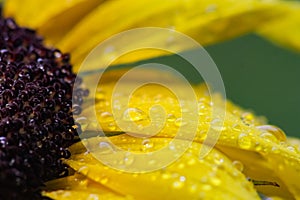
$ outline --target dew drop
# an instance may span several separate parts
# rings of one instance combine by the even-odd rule
[[[176,150],[176,146],[174,144],[170,144],[169,147],[170,150],[175,151]]]
[[[239,124],[235,124],[232,126],[232,130],[239,132],[241,131],[241,126]]]
[[[152,146],[154,145],[152,141],[150,139],[146,139],[142,141],[142,150],[145,150],[143,151],[148,150],[154,147]]]
[[[115,131],[117,127],[116,126],[114,123],[109,123],[107,126],[110,131]]]
[[[173,122],[177,119],[176,118],[173,114],[168,114],[167,117],[167,121],[169,122]]]
[[[176,181],[173,183],[173,187],[176,189],[179,189],[183,187],[184,185],[185,180],[186,182],[186,177],[184,176],[180,176],[178,181]]]
[[[183,118],[177,118],[174,122],[175,126],[179,127],[187,125],[187,122],[185,122],[181,119]]]
[[[185,176],[180,176],[180,178],[179,178],[181,182],[183,182],[187,179],[186,178]]]
[[[100,142],[99,145],[99,149],[101,152],[101,154],[110,154],[114,152],[113,148],[110,143],[106,142]]]
[[[128,108],[128,110],[127,108],[123,114],[123,120],[126,121],[134,121],[132,122],[141,121],[147,119],[148,117],[143,111],[137,108]]]
[[[226,130],[226,127],[224,125],[222,120],[217,118],[215,120],[214,118],[211,122],[211,128],[216,131],[222,131]]]
[[[243,163],[237,160],[236,160],[232,162],[232,165],[237,169],[242,172],[244,168],[244,167]]]
[[[273,146],[271,150],[273,153],[278,154],[280,153],[280,149],[275,146]]]
[[[148,163],[149,165],[153,165],[157,163],[157,161],[155,160],[149,160]]]
[[[88,174],[89,170],[89,168],[87,166],[83,166],[78,169],[78,173],[80,173],[86,175]]]
[[[90,121],[85,117],[79,117],[75,119],[76,122],[80,124],[82,132],[83,131],[87,130],[88,125],[89,127]]]
[[[118,100],[114,100],[112,107],[117,110],[121,110],[122,106],[120,101]]]
[[[252,141],[250,136],[244,133],[241,133],[238,138],[238,145],[243,149],[250,149],[253,145]]]
[[[130,154],[132,153],[127,153],[124,158],[124,162],[125,166],[129,166],[133,164],[132,163],[134,162],[134,155]]]
[[[257,126],[257,128],[261,130],[269,133],[273,135],[277,140],[282,141],[286,141],[286,136],[284,132],[279,128],[275,126],[271,125],[264,125],[260,126]]]
[[[296,148],[292,146],[288,146],[286,147],[289,151],[293,152],[296,152]]]
[[[107,123],[115,121],[114,120],[114,119],[113,115],[109,112],[103,112],[101,113],[99,118],[100,122]]]
[[[99,200],[99,196],[96,194],[89,194],[89,197],[88,195],[87,200]]]
[[[86,188],[88,184],[88,180],[87,179],[85,180],[81,180],[80,179],[79,184],[82,189],[83,187]]]
[[[277,138],[272,134],[268,132],[262,132],[260,135],[260,137],[268,141],[273,142],[277,142]]]

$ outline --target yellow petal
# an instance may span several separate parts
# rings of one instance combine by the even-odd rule
[[[58,45],[64,50],[72,53],[74,61],[77,67],[94,47],[108,38],[113,35],[126,30],[139,27],[154,26],[174,29],[191,36],[203,45],[211,44],[217,42],[234,37],[253,30],[262,24],[267,22],[272,19],[281,15],[285,10],[275,3],[269,3],[253,0],[249,1],[213,0],[208,1],[194,0],[183,1],[177,0],[175,1],[171,0],[161,1],[157,0],[139,1],[117,0],[119,1],[108,1],[101,4],[75,26]],[[141,53],[135,56],[130,56],[116,62],[130,62],[156,56],[163,53]],[[165,44],[166,48],[170,45],[168,41],[153,34],[144,39]],[[132,34],[132,42],[138,39]],[[79,44],[73,41],[84,41]],[[183,46],[179,51],[186,50]]]
[[[86,152],[79,153],[78,146],[71,147],[73,155],[66,163],[79,172],[115,191],[125,194],[129,194],[138,199],[197,199],[201,198],[206,199],[259,199],[250,182],[246,180],[242,173],[232,166],[231,161],[224,155],[215,149],[206,157],[202,160],[199,159],[199,151],[202,146],[201,144],[193,143],[183,155],[182,157],[170,165],[156,171],[136,174],[132,173],[123,172],[107,167],[93,157],[99,154],[100,156],[108,153],[98,147],[107,141],[100,137],[95,137],[84,141],[91,151],[90,153]],[[126,158],[121,160],[117,159],[122,152],[116,152],[112,154],[107,154],[112,161],[121,162],[125,165],[130,165],[134,163],[135,166],[152,165],[157,165],[152,160],[148,160],[149,163],[139,163],[139,160],[128,160],[130,153],[141,153],[150,152],[158,150],[171,142],[171,139],[155,138],[147,139],[150,144],[151,142],[151,147],[145,149],[143,141],[146,139],[141,138],[136,138],[126,135],[109,137],[111,142],[126,151]],[[158,162],[168,159],[162,156]]]
[[[24,26],[37,29],[40,35],[46,38],[46,40],[50,45],[54,45],[57,42],[62,39],[69,30],[85,15],[98,5],[104,1],[102,0],[87,0],[89,1],[81,0],[53,0],[46,3],[42,1],[34,0],[26,0],[22,1],[18,0],[6,0],[4,6],[4,15],[10,17],[14,17],[18,23]]]
[[[297,183],[300,178],[299,170],[300,172],[300,153],[298,149],[286,141],[286,137],[283,131],[276,127],[271,125],[266,125],[266,120],[263,118],[259,118],[249,111],[245,111],[228,101],[226,103],[226,115],[224,120],[224,124],[220,124],[218,119],[212,117],[212,110],[222,111],[222,105],[223,99],[214,93],[210,98],[204,86],[194,86],[200,108],[198,111],[198,119],[187,116],[187,120],[182,124],[182,117],[185,111],[188,113],[195,109],[192,104],[191,96],[187,94],[181,99],[177,99],[175,95],[161,86],[149,84],[138,89],[130,95],[125,92],[127,88],[131,88],[130,83],[122,84],[120,92],[116,93],[113,89],[115,83],[108,83],[106,84],[101,84],[101,92],[96,94],[96,118],[105,132],[113,132],[117,133],[124,132],[139,134],[145,137],[153,135],[153,132],[144,132],[142,128],[150,124],[155,127],[160,126],[162,120],[164,125],[160,130],[156,132],[155,137],[166,138],[173,138],[181,134],[189,139],[190,133],[196,131],[193,142],[204,143],[209,130],[221,132],[219,139],[214,147],[225,153],[230,159],[240,161],[244,166],[244,174],[254,180],[263,181],[267,181],[278,184],[280,188],[273,185],[267,186],[257,186],[258,191],[271,196],[276,196],[286,198],[299,198],[300,187]],[[164,108],[166,117],[156,121],[152,119],[149,112],[153,106],[158,104]],[[123,117],[116,117],[113,108],[119,105],[125,112],[127,107],[134,108],[131,114],[126,113]],[[93,112],[93,108],[89,108],[84,111],[84,115],[88,116]],[[179,91],[185,92],[188,90],[184,86],[176,85]],[[129,123],[127,117],[135,120],[136,128]],[[111,100],[112,94],[118,96],[118,102]],[[120,121],[124,121],[125,127],[118,124]],[[214,97],[215,102],[211,103],[212,97]],[[180,127],[183,128],[182,132],[178,132]],[[197,130],[192,128],[198,126]],[[129,96],[130,98],[129,103],[127,104]]]
[[[86,177],[79,174],[74,175],[63,178],[58,179],[47,182],[46,185],[47,191],[43,191],[42,195],[49,197],[53,199],[68,200],[75,200],[73,199],[80,200],[92,199],[107,200],[128,200],[132,199],[132,198],[121,195]]]
[[[75,70],[77,70],[81,62],[94,47],[111,36],[120,32],[133,28],[151,26],[175,29],[192,37],[203,45],[211,44],[224,40],[255,30],[260,26],[280,17],[288,12],[289,8],[281,6],[281,3],[276,1],[267,2],[255,0],[240,1],[238,0],[213,0],[205,1],[199,0],[177,1],[169,0],[165,1],[153,0],[136,1],[120,0],[115,1],[91,0],[53,1],[46,3],[35,0],[9,0],[5,2],[4,10],[5,16],[14,16],[21,25],[37,28],[40,33],[45,36],[49,44],[60,43],[55,45],[65,51],[72,53]],[[166,52],[145,50],[122,58],[114,63],[131,62],[168,53]],[[170,45],[170,41],[152,34],[143,40],[155,41],[165,45],[166,49]],[[189,47],[183,46],[177,50],[181,51],[189,49]],[[134,42],[137,38],[133,35],[131,41]],[[102,62],[98,61],[100,66]]]
[[[270,40],[281,45],[300,51],[300,41],[298,35],[299,37],[300,31],[300,6],[299,2],[282,2],[282,7],[284,7],[288,10],[289,10],[288,14],[278,18],[275,20],[269,23],[264,24],[263,26],[259,28],[257,32],[261,35]]]

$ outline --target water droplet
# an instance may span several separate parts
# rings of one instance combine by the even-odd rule
[[[121,110],[122,106],[120,101],[118,100],[114,100],[112,106],[113,108],[117,110]]]
[[[232,130],[239,132],[241,131],[241,126],[239,124],[235,124],[232,126]]]
[[[132,164],[134,161],[134,155],[130,154],[132,153],[127,153],[125,156],[124,160],[124,164],[127,166],[133,165]]]
[[[180,178],[179,178],[181,182],[183,182],[187,179],[186,178],[185,176],[180,176]]]
[[[154,147],[152,146],[154,145],[152,141],[150,139],[146,139],[142,141],[142,150],[145,150],[143,151],[148,150]]]
[[[114,119],[113,115],[109,112],[102,112],[100,115],[100,119],[99,117],[100,122],[107,123],[115,121],[114,120]]]
[[[116,126],[114,123],[109,123],[107,126],[110,131],[115,131],[117,127]]]
[[[82,132],[83,131],[85,131],[89,125],[90,123],[90,121],[85,117],[79,117],[75,119],[76,122],[80,124]]]
[[[167,121],[169,122],[173,122],[177,119],[176,118],[173,114],[168,114],[167,117]]]
[[[148,163],[149,165],[153,165],[157,163],[157,161],[155,160],[149,160]]]
[[[110,143],[106,142],[100,142],[99,145],[99,149],[101,152],[101,154],[110,154],[114,152],[113,148]]]
[[[175,181],[173,184],[173,187],[176,189],[182,188],[184,185],[185,180],[186,182],[186,177],[184,176],[180,176],[179,179],[179,181]]]
[[[148,118],[148,116],[141,110],[137,108],[128,108],[128,110],[127,108],[123,114],[123,120],[126,121],[132,121],[134,122],[144,120]]]
[[[88,180],[87,179],[85,180],[81,180],[80,179],[79,184],[81,188],[86,188],[88,184]]]
[[[257,128],[261,130],[269,133],[273,135],[276,139],[280,141],[284,141],[286,140],[286,136],[284,132],[279,128],[275,126],[271,125],[263,125],[261,126],[257,126]]]
[[[244,168],[244,167],[243,163],[237,160],[236,160],[232,162],[232,165],[237,169],[242,172]]]
[[[278,154],[280,153],[280,149],[275,146],[273,146],[271,150],[273,153]]]
[[[296,152],[296,148],[292,146],[288,146],[286,147],[289,151],[293,152]]]
[[[144,126],[142,124],[138,124],[140,125],[137,125],[137,129],[140,130],[140,131],[144,129]]]
[[[210,124],[211,124],[211,128],[216,131],[222,131],[226,130],[226,127],[224,125],[222,120],[217,118],[215,119],[213,119]]]
[[[176,146],[175,145],[171,143],[169,146],[169,148],[170,150],[175,151],[176,150]]]
[[[261,151],[263,147],[262,146],[259,142],[256,142],[255,145],[255,150],[257,151]]]
[[[224,163],[224,159],[222,158],[215,158],[214,161],[215,164],[219,166],[223,164]]]
[[[174,122],[175,126],[179,127],[187,125],[187,122],[183,121],[182,118],[177,118]]]
[[[87,200],[99,200],[99,196],[96,194],[89,194],[89,197],[88,195]]]
[[[80,173],[86,175],[88,174],[89,170],[89,168],[87,166],[83,166],[78,169],[78,173]]]
[[[260,137],[271,142],[277,142],[277,138],[272,134],[268,132],[262,132],[260,135]]]
[[[250,149],[253,145],[252,141],[250,136],[244,133],[241,133],[238,138],[238,145],[243,149]]]

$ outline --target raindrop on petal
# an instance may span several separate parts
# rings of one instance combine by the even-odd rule
[[[250,136],[244,133],[241,133],[238,138],[238,145],[243,149],[250,149],[253,145],[252,141]]]
[[[243,163],[237,160],[236,160],[232,162],[232,165],[237,169],[242,172],[244,168],[244,167]]]
[[[271,133],[273,136],[277,138],[277,140],[281,141],[285,141],[286,140],[286,136],[284,132],[279,128],[275,126],[271,125],[264,125],[260,126],[257,126],[257,128],[263,131]]]
[[[128,108],[128,110],[127,108],[123,114],[123,120],[126,121],[134,121],[132,122],[141,121],[147,119],[148,119],[148,117],[145,112],[144,112],[141,110],[137,108]]]

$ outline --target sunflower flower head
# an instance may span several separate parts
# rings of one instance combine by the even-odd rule
[[[68,158],[70,154],[67,147],[75,141],[78,134],[72,114],[80,114],[80,106],[87,91],[81,89],[79,85],[75,85],[76,93],[73,97],[76,102],[72,109],[72,91],[76,75],[72,71],[72,67],[69,62],[69,55],[61,53],[58,49],[53,49],[47,48],[43,45],[42,40],[33,30],[20,27],[10,18],[5,19],[1,17],[0,22],[1,35],[0,40],[0,139],[0,156],[1,160],[0,171],[1,199],[16,199],[29,198],[34,199],[38,193],[34,193],[36,189],[42,185],[44,181],[67,175],[68,171],[66,165],[59,160],[62,158]]]

